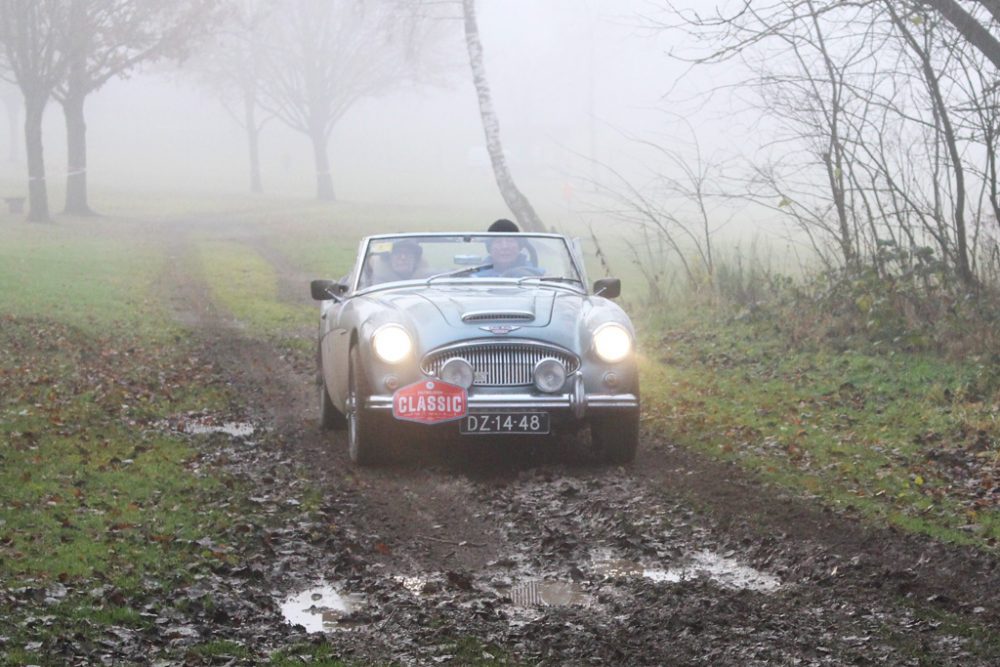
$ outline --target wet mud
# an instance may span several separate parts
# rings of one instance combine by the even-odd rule
[[[212,612],[173,621],[178,644],[225,638],[253,646],[258,656],[298,641],[328,643],[342,658],[366,664],[466,664],[469,639],[482,646],[482,659],[528,664],[1000,665],[1000,577],[996,556],[868,525],[858,517],[767,486],[731,467],[673,447],[669,433],[644,432],[637,463],[625,468],[594,465],[583,453],[584,433],[544,444],[481,441],[426,451],[386,468],[360,468],[349,463],[343,434],[318,431],[311,359],[249,336],[215,308],[190,273],[178,270],[164,277],[164,286],[196,344],[242,398],[233,414],[182,418],[166,426],[205,440],[203,465],[222,472],[250,490],[255,515],[274,519],[244,526],[239,566],[222,570],[185,595],[213,597]],[[286,261],[276,262],[285,284],[308,289],[308,279]]]

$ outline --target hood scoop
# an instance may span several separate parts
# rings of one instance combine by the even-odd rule
[[[530,311],[476,311],[462,314],[462,321],[468,323],[493,322],[530,322],[534,321],[535,317],[534,313]]]

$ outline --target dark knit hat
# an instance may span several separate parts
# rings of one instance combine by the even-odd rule
[[[415,241],[411,239],[402,239],[395,242],[392,247],[392,253],[394,254],[398,252],[408,252],[414,255],[418,259],[422,256],[422,247]]]
[[[520,232],[518,225],[509,219],[501,218],[492,223],[487,230],[489,232]]]

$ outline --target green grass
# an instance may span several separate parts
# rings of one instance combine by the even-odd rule
[[[143,627],[148,623],[128,601],[143,599],[150,581],[182,583],[227,555],[205,553],[191,545],[208,536],[221,543],[235,519],[222,505],[234,492],[215,476],[194,474],[190,465],[199,453],[187,439],[171,432],[159,420],[197,406],[202,409],[222,408],[222,396],[213,386],[200,361],[178,350],[163,350],[158,341],[124,333],[102,338],[71,326],[40,319],[5,315],[0,322],[0,455],[0,590],[65,586],[71,592],[56,604],[33,609],[31,605],[0,605],[0,617],[6,618],[7,653],[0,664],[47,663],[26,647],[41,641],[45,647],[62,636],[98,637],[111,626]],[[119,592],[111,601],[92,597],[89,592],[103,586]],[[23,624],[28,616],[43,613],[51,618],[47,624]]]
[[[0,215],[0,446],[0,589],[45,588],[64,582],[72,593],[54,605],[0,605],[0,615],[11,628],[0,664],[58,664],[32,645],[78,634],[95,641],[111,626],[146,627],[138,605],[150,580],[176,586],[231,556],[194,546],[203,537],[224,545],[247,491],[209,471],[192,472],[197,446],[159,426],[162,418],[196,409],[220,409],[236,402],[186,344],[165,308],[156,280],[170,258],[153,242],[173,219],[204,217],[192,269],[204,276],[215,302],[247,327],[247,334],[312,347],[299,333],[315,326],[315,308],[282,303],[276,270],[239,236],[255,234],[313,277],[336,278],[348,270],[361,235],[379,232],[484,228],[488,220],[465,212],[248,198],[126,198],[103,196],[94,205],[113,217],[97,219],[57,218],[56,225],[29,225]],[[683,312],[671,318],[642,316],[644,421],[680,445],[738,463],[769,480],[886,522],[942,539],[993,547],[1000,531],[997,509],[974,492],[1000,466],[996,366],[987,360],[948,361],[928,355],[793,349],[767,325],[725,321],[711,314]],[[271,655],[271,664],[342,664],[327,645],[306,644]],[[508,664],[507,654],[472,638],[453,642],[464,664]],[[247,659],[246,647],[225,641],[200,644],[193,652],[205,660]],[[87,592],[104,585],[122,593],[109,601],[91,598]],[[302,490],[306,509],[319,503],[319,490]],[[53,616],[48,625],[20,625],[31,616]],[[941,461],[960,461],[970,471],[962,477]],[[625,285],[627,297],[636,298],[639,285]],[[612,267],[629,264],[612,256]]]
[[[352,268],[356,257],[358,238],[354,243],[346,244],[339,239],[329,240],[318,239],[315,243],[307,243],[287,241],[281,244],[286,255],[293,259],[312,279],[331,279],[336,280],[348,274]]]
[[[451,649],[454,653],[454,661],[458,664],[479,667],[486,667],[503,666],[521,664],[509,654],[508,650],[493,644],[485,644],[480,639],[473,637],[465,637],[457,640]]]
[[[152,247],[135,236],[127,239],[96,235],[69,225],[16,224],[0,224],[0,314],[37,315],[73,324],[89,332],[105,330],[109,326],[151,332],[164,321],[160,313],[149,307],[151,284],[163,266],[164,258]]]
[[[295,667],[301,665],[309,665],[319,667],[344,667],[348,664],[338,659],[329,645],[325,644],[302,643],[277,652],[271,655],[267,664],[277,667]]]
[[[982,367],[975,363],[952,362],[928,355],[849,352],[836,354],[823,349],[795,350],[766,326],[718,321],[694,314],[687,318],[645,322],[643,377],[646,418],[677,443],[739,464],[775,482],[859,510],[870,517],[949,541],[993,545],[1000,534],[1000,514],[993,503],[976,494],[976,484],[995,484],[1000,428],[996,403],[981,397]],[[961,461],[964,468],[957,471],[941,461]]]
[[[233,316],[250,327],[251,331],[275,338],[288,337],[315,325],[316,310],[311,307],[287,304],[279,300],[277,275],[273,266],[250,247],[242,243],[210,240],[198,242],[198,255],[200,259],[200,269],[210,287],[214,300],[228,310]]]
[[[199,645],[190,650],[189,653],[209,662],[211,664],[215,661],[223,662],[227,659],[232,659],[247,660],[253,657],[252,653],[244,646],[235,642],[229,641],[215,641]]]
[[[205,363],[187,349],[156,291],[158,277],[167,260],[164,251],[133,230],[134,220],[64,219],[51,226],[6,221],[0,228],[0,388],[0,590],[68,590],[65,596],[49,602],[0,602],[4,641],[0,664],[62,664],[49,650],[66,636],[99,641],[113,625],[140,629],[150,624],[136,606],[154,582],[171,589],[216,566],[229,552],[209,553],[193,545],[206,537],[224,545],[235,518],[222,504],[240,496],[242,490],[211,474],[196,474],[191,464],[200,454],[192,442],[164,427],[162,419],[192,410],[221,410],[231,403]],[[110,599],[91,592],[104,589],[115,593]],[[44,614],[45,624],[27,621]]]

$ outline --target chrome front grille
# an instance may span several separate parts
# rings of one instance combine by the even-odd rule
[[[516,386],[531,385],[533,381],[533,371],[536,364],[544,358],[555,358],[564,364],[569,375],[579,368],[579,361],[575,356],[560,348],[539,343],[505,341],[495,342],[470,343],[442,349],[430,353],[422,360],[421,369],[425,374],[437,376],[445,362],[454,358],[463,358],[472,365],[474,373],[474,386]]]

